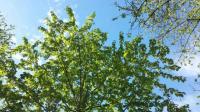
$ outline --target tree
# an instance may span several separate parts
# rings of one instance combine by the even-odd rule
[[[8,26],[5,22],[5,20],[3,16],[1,14],[0,17],[0,61],[1,65],[6,65],[7,62],[10,55],[9,56],[9,52],[8,50],[10,49],[10,45],[12,44],[10,40],[11,40],[12,35],[10,31],[12,30],[12,26]],[[2,73],[6,71],[6,66],[0,66],[0,73]]]
[[[134,25],[139,25],[139,26],[153,32],[148,32],[154,34],[156,38],[157,39],[168,45],[172,45],[176,48],[175,53],[177,56],[177,62],[184,65],[191,64],[193,63],[193,59],[198,55],[199,55],[200,45],[200,35],[199,31],[200,27],[200,1],[198,0],[123,0],[123,2],[116,2],[116,6],[123,12],[120,16],[120,17],[124,18],[127,16],[131,18],[130,21],[131,27],[134,27]],[[114,20],[116,19],[118,18],[114,18]]]
[[[15,102],[19,100],[20,99],[16,99],[17,93],[14,93],[16,92],[11,89],[15,87],[13,83],[14,78],[16,73],[16,68],[14,62],[14,61],[11,56],[11,45],[13,45],[12,41],[11,43],[11,37],[12,39],[13,35],[11,32],[13,28],[13,26],[9,26],[8,23],[7,25],[4,18],[1,14],[0,16],[0,103],[0,107],[1,111],[4,107],[1,106],[6,105],[7,105],[6,108],[8,108],[12,109],[12,106],[16,106],[16,108],[20,108],[19,105],[12,105],[13,103],[17,104],[17,102]]]
[[[46,18],[46,22],[45,26],[38,27],[44,35],[44,40],[39,40],[34,43],[30,43],[27,38],[23,38],[23,43],[15,48],[13,54],[20,53],[23,57],[20,62],[16,64],[17,69],[19,72],[15,74],[11,88],[9,88],[9,93],[14,92],[13,98],[15,102],[11,99],[5,99],[1,109],[5,111],[47,111],[73,111],[77,112],[94,111],[134,111],[138,112],[163,111],[164,107],[170,112],[185,112],[189,111],[188,105],[178,107],[171,99],[172,96],[183,97],[184,93],[174,88],[169,87],[161,81],[167,79],[171,81],[185,82],[185,78],[181,76],[176,76],[169,73],[179,70],[179,66],[175,65],[172,59],[166,58],[169,51],[168,47],[160,44],[155,39],[151,39],[148,46],[145,44],[141,43],[142,39],[141,37],[137,37],[129,41],[125,41],[122,32],[119,36],[119,45],[118,47],[114,41],[111,46],[104,43],[107,39],[107,33],[101,32],[101,30],[97,28],[91,28],[92,26],[95,15],[94,13],[89,16],[82,27],[78,27],[72,10],[71,8],[67,7],[66,10],[69,17],[69,21],[65,22],[60,19],[52,12],[50,17]],[[7,94],[2,94],[1,99],[5,98]]]
[[[116,6],[122,11],[121,17],[124,18],[127,16],[131,18],[130,21],[131,27],[138,25],[145,29],[148,29],[150,34],[150,31],[152,31],[151,33],[155,35],[154,37],[159,40],[167,42],[169,46],[169,41],[172,45],[176,45],[177,51],[175,51],[181,54],[179,61],[181,59],[185,60],[185,58],[189,59],[183,54],[192,53],[197,53],[199,50],[199,44],[200,36],[198,32],[199,32],[200,24],[200,1],[198,0],[122,0],[124,1],[116,2]],[[114,20],[116,19],[118,18],[114,18]]]

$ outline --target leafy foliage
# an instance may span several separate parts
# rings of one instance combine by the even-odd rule
[[[200,20],[200,1],[198,0],[122,0],[124,1],[116,2],[116,6],[122,11],[121,17],[123,18],[128,17],[126,16],[131,17],[130,22],[131,26],[133,27],[136,25],[142,26],[143,28],[147,29],[153,33],[158,40],[166,41],[171,43],[173,45],[177,45],[178,51],[182,52],[184,54],[190,52],[194,53],[198,51],[193,49],[198,46],[199,40],[200,34],[199,36]],[[114,18],[114,20],[116,19],[118,18]],[[183,59],[187,57],[182,58]]]
[[[192,65],[194,57],[195,59],[198,54],[199,56],[200,42],[200,32],[200,1],[198,0],[122,0],[124,1],[116,2],[116,6],[122,11],[122,15],[118,16],[123,18],[127,17],[127,16],[131,18],[130,21],[130,26],[133,27],[137,25],[138,25],[145,29],[148,29],[148,31],[152,31],[151,33],[159,40],[165,43],[167,43],[167,45],[175,45],[175,53],[177,56],[177,62],[183,65]],[[113,19],[116,20],[118,17]]]
[[[0,109],[2,109],[4,110],[2,106],[4,105],[8,105],[5,108],[6,111],[8,107],[10,110],[14,106],[17,108],[14,110],[18,110],[20,107],[16,101],[19,99],[18,94],[18,93],[13,90],[15,87],[14,83],[13,81],[15,80],[16,68],[14,62],[11,57],[11,45],[13,44],[11,41],[11,39],[13,35],[11,32],[13,28],[13,27],[6,24],[5,21],[4,17],[1,14],[0,17],[0,103]],[[17,105],[12,105],[15,104]]]
[[[34,43],[30,43],[27,38],[23,38],[23,43],[15,48],[12,52],[14,54],[21,54],[23,57],[20,62],[11,67],[16,70],[7,70],[10,72],[1,74],[10,81],[1,84],[1,99],[3,103],[0,109],[6,111],[76,111],[80,112],[91,111],[110,111],[108,112],[121,111],[139,112],[162,111],[165,107],[170,112],[188,112],[188,106],[178,107],[171,99],[172,96],[183,97],[184,93],[174,88],[170,88],[161,80],[168,79],[172,81],[184,82],[186,78],[169,74],[170,72],[179,70],[179,66],[175,65],[172,59],[167,58],[167,54],[169,53],[169,48],[158,43],[155,39],[151,39],[148,46],[142,43],[142,37],[136,37],[130,41],[125,41],[122,32],[119,36],[119,46],[117,46],[115,41],[110,45],[106,45],[107,33],[101,32],[101,30],[97,28],[91,28],[95,14],[91,14],[86,20],[85,24],[79,28],[76,24],[76,20],[72,10],[68,6],[66,10],[69,17],[69,21],[65,22],[60,19],[51,11],[51,17],[46,18],[46,27],[39,27],[40,31],[44,34],[44,40],[39,40]]]

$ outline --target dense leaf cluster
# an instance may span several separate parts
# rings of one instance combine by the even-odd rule
[[[143,44],[141,37],[136,37],[130,41],[125,41],[122,32],[119,36],[119,46],[114,42],[110,45],[105,44],[108,35],[97,28],[91,28],[95,14],[91,14],[86,20],[85,24],[79,28],[76,24],[76,21],[72,10],[67,7],[66,11],[69,17],[69,21],[65,22],[60,19],[52,12],[50,17],[46,19],[46,27],[41,26],[39,29],[44,35],[44,40],[39,40],[33,43],[29,42],[27,38],[23,38],[23,43],[13,49],[11,54],[19,54],[23,56],[19,63],[15,63],[7,57],[0,58],[1,61],[7,61],[0,64],[0,79],[1,83],[0,90],[0,98],[1,102],[0,109],[3,111],[40,111],[50,112],[65,111],[83,112],[88,111],[105,111],[112,112],[116,111],[123,112],[127,111],[134,112],[148,112],[155,111],[162,112],[165,108],[170,112],[185,112],[189,111],[187,106],[178,107],[171,99],[172,96],[183,97],[184,93],[174,88],[170,88],[161,80],[168,79],[172,81],[185,82],[185,77],[177,76],[169,73],[179,70],[179,66],[175,65],[172,59],[166,58],[169,51],[168,47],[159,44],[156,40],[152,39],[149,41],[149,45]],[[4,56],[5,51],[3,51],[0,56]]]

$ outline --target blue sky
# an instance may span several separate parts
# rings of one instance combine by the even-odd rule
[[[120,19],[116,21],[112,21],[112,18],[117,16],[120,14],[118,10],[114,5],[115,0],[0,0],[0,12],[5,16],[8,23],[14,25],[15,27],[14,33],[16,34],[15,38],[12,40],[18,43],[21,41],[21,37],[25,36],[33,41],[41,38],[41,34],[38,30],[38,27],[43,24],[42,22],[46,16],[47,18],[49,10],[54,10],[58,16],[64,19],[68,19],[66,15],[65,10],[66,5],[71,6],[73,9],[79,25],[82,25],[87,16],[93,12],[96,12],[95,24],[94,27],[99,27],[103,32],[108,32],[109,36],[108,43],[112,42],[112,40],[117,40],[118,38],[119,31],[128,32],[130,27],[129,26],[128,19]],[[182,69],[176,74],[180,74],[186,76],[188,80],[184,86],[179,84],[169,83],[169,85],[172,85],[188,93],[186,95],[183,99],[177,99],[176,102],[181,105],[187,103],[191,104],[192,112],[198,112],[200,111],[199,107],[195,105],[198,99],[194,98],[198,95],[198,92],[192,91],[193,87],[200,88],[194,85],[193,81],[197,74],[200,70],[196,67],[198,63],[196,62],[200,62],[200,58],[197,57],[194,61],[194,66],[182,66]],[[138,29],[133,29],[133,35],[142,34],[146,37],[150,37],[147,32],[142,32]],[[20,58],[17,55],[16,58]]]
[[[93,3],[89,0],[80,0],[82,1],[75,0],[71,1],[63,0],[32,0],[0,0],[0,10],[2,13],[6,18],[9,23],[15,26],[15,32],[17,39],[18,42],[22,36],[28,36],[29,38],[41,35],[38,31],[38,26],[42,25],[42,21],[46,16],[47,18],[48,13],[50,10],[54,10],[58,15],[64,19],[67,18],[65,13],[65,9],[66,5],[68,5],[72,7],[74,11],[79,24],[81,25],[83,23],[87,16],[93,12],[96,12],[95,25],[105,32],[109,32],[109,37],[113,37],[112,38],[111,40],[116,39],[118,39],[118,33],[115,32],[118,32],[123,31],[127,32],[129,29],[128,22],[121,20],[112,22],[112,18],[119,15],[117,8],[113,6],[114,0],[93,0]]]

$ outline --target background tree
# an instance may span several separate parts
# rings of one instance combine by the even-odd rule
[[[9,51],[11,43],[11,39],[12,35],[10,31],[11,31],[12,27],[7,25],[5,22],[5,20],[3,16],[1,14],[0,16],[0,53],[1,59],[0,57],[1,63],[1,65],[6,65],[6,62],[4,61],[7,61],[10,55],[9,56]],[[0,73],[2,73],[6,71],[6,67],[5,66],[1,66],[0,68],[1,72]]]
[[[42,40],[31,43],[25,38],[23,39],[23,43],[15,48],[12,52],[14,54],[20,53],[23,57],[16,65],[16,67],[10,67],[18,70],[13,77],[11,86],[6,93],[1,95],[2,102],[1,110],[6,111],[74,111],[78,112],[93,111],[130,111],[142,112],[161,111],[165,108],[170,112],[185,112],[189,111],[188,105],[178,107],[171,99],[172,96],[183,97],[184,93],[174,88],[169,87],[161,81],[167,79],[171,81],[185,82],[185,78],[181,76],[176,76],[169,73],[179,70],[179,66],[175,65],[172,59],[166,58],[169,51],[168,47],[160,44],[155,39],[151,39],[148,46],[145,44],[141,43],[142,39],[140,36],[130,41],[125,41],[122,32],[119,36],[119,45],[118,47],[114,41],[111,46],[105,44],[108,35],[97,28],[91,28],[95,14],[91,14],[87,19],[85,23],[82,27],[78,27],[72,10],[67,7],[66,10],[69,17],[69,21],[65,22],[60,19],[51,11],[51,17],[47,17],[45,27],[41,26],[39,29],[44,35],[44,40]],[[10,99],[6,99],[9,94]]]
[[[180,55],[179,59],[186,60],[191,57],[187,57],[187,53],[196,53],[199,51],[200,35],[199,31],[200,25],[200,1],[198,0],[124,0],[122,1],[116,2],[116,6],[120,9],[122,13],[120,16],[123,18],[127,16],[130,17],[130,23],[131,27],[137,26],[138,25],[143,28],[146,29],[154,35],[155,35],[156,39],[163,41],[165,41],[169,46],[170,42],[172,45],[176,45],[176,53],[180,53]],[[114,20],[116,19],[118,18],[114,18]]]
[[[16,90],[15,92],[15,88],[16,88],[13,81],[17,78],[15,76],[16,74],[16,68],[11,56],[11,47],[13,44],[11,40],[11,39],[13,36],[12,32],[13,26],[7,25],[3,16],[1,14],[0,17],[0,103],[0,109],[3,110],[13,111],[14,110],[18,111],[20,107],[18,94]]]

